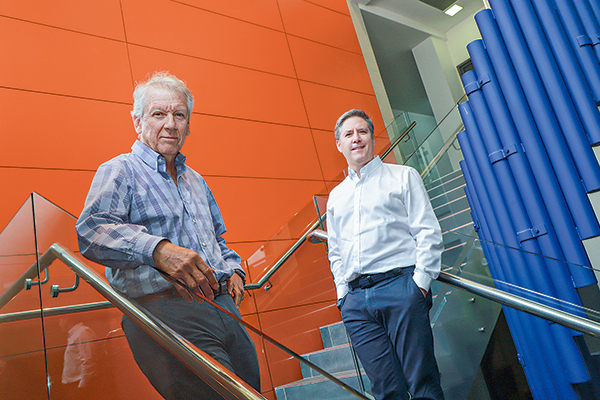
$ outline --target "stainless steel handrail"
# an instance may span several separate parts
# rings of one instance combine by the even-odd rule
[[[326,218],[326,213],[324,213],[319,220],[309,227],[305,232],[282,257],[270,268],[268,272],[260,278],[258,282],[246,284],[244,288],[247,290],[253,290],[261,288],[271,277],[287,260],[298,248],[301,245],[306,241],[308,234],[317,228]],[[381,159],[385,158],[402,139],[416,126],[416,122],[413,121],[403,132],[400,136],[398,136],[382,154]]]
[[[4,314],[0,314],[0,323],[12,322],[39,318],[43,315],[45,317],[55,316],[76,313],[99,310],[106,309],[115,307],[111,303],[107,301],[102,302],[86,303],[68,306],[56,307],[33,310],[24,311]]]
[[[55,257],[52,253],[46,252],[41,256],[39,257],[38,261],[34,263],[0,296],[0,310],[21,291],[24,289],[27,279],[31,279],[38,276],[38,266],[40,271],[46,268],[54,261]]]
[[[396,138],[385,151],[381,155],[381,159],[384,159],[397,145],[403,138],[407,136],[410,131],[415,127],[417,123],[414,120],[404,131],[401,135]]]
[[[600,323],[595,322],[538,302],[531,300],[474,282],[442,271],[437,279],[439,281],[464,290],[479,296],[510,307],[564,326],[595,337],[600,337]]]
[[[39,264],[51,264],[55,259],[59,259],[141,328],[182,362],[193,372],[227,400],[239,399],[266,400],[263,396],[207,354],[193,345],[159,320],[146,313],[116,291],[106,282],[80,262],[76,257],[56,242],[41,256]],[[0,307],[5,304],[21,290],[24,280],[36,276],[30,269],[37,268],[37,262],[25,272],[0,298]]]
[[[270,278],[288,259],[297,249],[301,245],[305,242],[309,234],[316,229],[322,222],[326,220],[326,212],[321,215],[320,219],[312,225],[274,265],[258,282],[244,285],[246,290],[253,290],[261,288]],[[381,156],[382,160],[390,152],[409,131],[413,129],[416,124],[414,121],[405,130],[388,148]],[[462,128],[458,128],[442,147],[444,150],[450,147],[455,139],[458,132]],[[442,150],[440,150],[432,160],[425,170],[425,171],[421,173],[421,177],[427,171],[431,169],[435,160],[436,164],[441,155]]]
[[[309,233],[317,228],[323,219],[316,222],[307,229],[306,231],[294,244],[270,269],[258,282],[246,284],[244,287],[247,290],[253,290],[261,288],[271,277],[287,260],[298,248],[301,245],[305,242],[307,237]]]
[[[38,318],[42,315],[47,316],[103,309],[115,306],[164,347],[187,366],[193,372],[226,399],[265,399],[261,395],[211,357],[194,346],[154,316],[122,296],[83,264],[78,261],[73,254],[56,242],[41,257],[47,267],[56,259],[60,259],[75,273],[77,278],[81,277],[109,301],[83,304],[39,310],[34,310],[5,314],[0,314],[0,323]],[[369,400],[366,396],[310,361],[304,358],[216,304],[196,293],[191,293],[202,301],[206,301],[242,324],[275,346],[299,360],[326,378],[360,399]],[[22,282],[35,275],[34,270],[40,263],[34,263],[12,286],[7,292],[4,302],[8,302],[25,286]],[[182,284],[160,271],[167,280],[174,284]]]
[[[600,324],[544,304],[477,283],[442,271],[437,279],[439,281],[469,292],[493,301],[547,320],[595,337],[600,337]],[[310,238],[320,241],[326,241],[328,236],[327,232],[320,230],[316,230],[310,233]]]

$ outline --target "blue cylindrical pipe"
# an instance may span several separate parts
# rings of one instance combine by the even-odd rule
[[[600,116],[590,87],[571,45],[567,39],[567,35],[553,5],[550,0],[534,0],[533,5],[555,57],[557,63],[568,89],[568,93],[579,116],[584,129],[588,136],[589,144],[600,144]],[[597,161],[594,156],[594,165],[598,165]],[[525,0],[512,0],[519,3]],[[598,168],[600,174],[600,167]]]
[[[600,59],[600,25],[599,21],[595,18],[593,9],[590,3],[586,0],[573,0],[574,6],[577,12],[580,17],[586,31],[592,42],[592,45],[599,59]]]
[[[594,96],[596,102],[600,102],[600,67],[599,60],[594,51],[592,41],[590,37],[586,32],[580,19],[569,0],[554,0],[559,16],[566,30],[571,43],[578,57]]]
[[[514,12],[526,41],[540,76],[548,98],[553,108],[553,114],[558,120],[560,129],[566,140],[567,145],[574,157],[575,164],[588,192],[600,190],[600,167],[591,148],[587,135],[578,116],[574,105],[546,38],[543,33],[537,17],[534,12],[528,0],[511,0]]]
[[[460,142],[469,169],[472,173],[475,183],[475,189],[479,197],[485,192],[485,197],[489,199],[492,209],[491,214],[486,211],[486,215],[492,215],[496,218],[496,224],[490,224],[490,227],[498,226],[501,237],[501,242],[496,242],[506,246],[510,262],[501,266],[502,272],[507,282],[525,289],[535,290],[528,275],[528,264],[533,261],[527,254],[520,251],[513,223],[490,165],[487,164],[487,154],[482,153],[483,144],[480,139],[480,133],[468,101],[459,105],[459,110],[466,128],[468,143]],[[557,393],[561,394],[560,398],[566,398],[572,389],[568,378],[577,378],[580,368],[574,363],[578,373],[574,375],[568,375],[564,362],[571,362],[571,359],[565,358],[558,354],[556,343],[547,323],[540,319],[534,318],[532,322],[536,329],[529,334],[537,335],[544,350],[544,355],[547,359],[552,378],[557,388]]]
[[[591,270],[580,265],[590,266],[586,252],[578,236],[577,231],[550,165],[549,161],[536,133],[538,139],[527,137],[523,140],[518,135],[499,85],[482,40],[477,40],[470,43],[467,47],[478,77],[483,76],[479,81],[501,142],[502,149],[516,149],[507,158],[530,217],[533,226],[548,226],[548,235],[543,235],[539,240],[544,255],[556,260],[545,260],[560,298],[576,304],[582,304],[574,287],[581,287],[596,283],[595,276]],[[548,168],[538,172],[538,176],[543,177],[537,184],[532,171],[538,168]],[[552,209],[552,213],[548,214],[547,209]],[[565,260],[572,264],[564,264]]]
[[[593,16],[595,16],[595,18],[596,22],[600,24],[600,2],[599,2],[595,0],[589,0],[588,3],[593,11]]]
[[[477,221],[476,231],[480,239],[480,243],[485,256],[492,276],[496,283],[497,288],[504,282],[504,278],[499,271],[501,264],[497,252],[496,246],[492,243],[490,230],[484,217],[478,217],[484,214],[476,193],[473,193],[474,184],[464,160],[459,161],[466,184],[464,191],[474,216],[473,221]],[[545,398],[544,392],[544,388],[541,384],[537,370],[534,362],[523,362],[523,360],[534,360],[531,353],[534,349],[528,346],[525,339],[527,337],[523,331],[523,324],[517,311],[507,306],[503,306],[503,310],[517,351],[517,356],[520,361],[534,399],[540,399]],[[504,251],[504,249],[499,249],[499,251]]]
[[[523,51],[525,44],[519,32],[509,23],[504,30],[508,38],[503,41],[492,10],[486,9],[478,13],[475,18],[492,62],[498,75],[501,89],[508,101],[509,109],[514,120],[519,122],[517,128],[528,153],[533,151],[537,153],[536,158],[541,165],[532,164],[538,183],[541,179],[553,189],[562,192],[574,221],[581,239],[586,239],[600,235],[600,227],[578,174],[570,154],[564,150],[567,148],[563,137],[557,130],[557,124],[531,60]],[[511,59],[505,46],[507,41],[517,48]],[[502,14],[502,5],[498,7]],[[540,183],[540,188],[547,188]],[[520,85],[520,80],[526,84]],[[556,178],[551,177],[555,174]]]
[[[517,250],[511,251],[521,253],[515,257],[525,262],[523,268],[513,264],[503,266],[503,271],[515,278],[509,282],[551,297],[556,297],[556,292],[542,257],[538,256],[541,252],[536,240],[532,239],[519,242],[517,233],[532,228],[525,210],[520,195],[518,194],[507,162],[498,162],[491,165],[488,156],[489,152],[482,138],[487,139],[493,146],[500,145],[481,91],[471,92],[469,101],[459,106],[471,148],[479,171],[485,182],[487,191],[500,225],[504,244]],[[580,383],[589,381],[589,375],[583,358],[568,329],[554,325],[550,331],[555,343],[561,343],[556,348],[564,366],[570,383]],[[474,70],[463,74],[466,86],[477,80]],[[526,250],[522,254],[519,248]],[[483,132],[493,132],[488,134]]]
[[[525,344],[525,348],[529,348],[531,359],[525,359],[525,364],[534,363],[536,374],[530,378],[537,380],[545,395],[538,399],[574,399],[571,386],[566,382],[563,365],[553,348],[553,340],[547,329],[547,325],[540,324],[541,320],[531,319],[523,313],[519,313],[519,322],[515,325],[511,324],[511,329],[518,329],[518,325],[522,326],[522,330],[514,335],[518,341]],[[499,223],[489,224],[494,243],[504,244],[505,230],[499,225],[512,225],[508,217],[508,212],[502,212],[503,204],[498,211],[492,202],[499,203],[503,202],[501,198],[494,199],[494,194],[487,192],[488,186],[488,180],[482,177],[473,152],[466,132],[462,132],[457,135],[467,167],[474,184],[474,191],[481,203],[483,210],[482,215],[495,216]],[[526,267],[519,253],[503,248],[497,253],[501,258],[501,264],[493,277],[503,282],[516,282],[510,269],[505,267],[512,265],[516,269]],[[538,335],[543,340],[531,340]],[[459,110],[467,104],[463,103],[459,106]]]

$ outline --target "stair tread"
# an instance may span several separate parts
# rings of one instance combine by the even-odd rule
[[[309,377],[277,387],[277,389],[282,389],[286,388],[291,387],[306,385],[319,382],[328,381],[326,377],[319,375],[320,376]],[[330,374],[339,379],[350,377],[355,377],[357,374],[355,369],[353,370],[348,370],[334,373]],[[365,370],[361,369],[361,375],[365,375],[364,371]]]

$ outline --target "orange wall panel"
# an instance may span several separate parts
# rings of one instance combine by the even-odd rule
[[[360,108],[369,114],[375,126],[375,136],[384,129],[383,123],[375,96],[368,94],[345,90],[316,84],[309,82],[300,81],[300,83],[311,127],[328,131],[333,131],[337,119],[345,112],[354,108]],[[322,106],[327,103],[327,107]]]
[[[7,89],[0,89],[0,108],[17,121],[28,121],[21,124],[18,134],[3,134],[3,144],[0,148],[0,158],[5,166],[96,170],[100,164],[122,153],[128,153],[137,136],[134,130],[130,113],[131,105]],[[33,109],[36,118],[31,118]]]
[[[323,7],[315,3],[303,0],[286,0],[279,3],[285,30],[290,35],[297,36],[342,49],[361,54],[361,51],[350,16]],[[346,0],[336,0],[341,8],[341,3],[345,4]]]
[[[132,0],[123,0],[123,10],[128,42],[135,44],[219,62],[287,76],[293,76],[293,69],[285,36],[282,32],[186,5],[182,3],[165,0],[147,0],[145,7],[139,7],[139,2]],[[167,21],[176,24],[177,29],[156,29],[156,27],[164,26]]]
[[[281,227],[282,223],[292,216],[311,199],[312,194],[318,192],[324,186],[322,182],[272,179],[234,178],[205,176],[206,180],[214,195],[224,218],[225,224],[228,231],[224,237],[229,242],[254,240],[263,241],[267,239]]]
[[[204,60],[136,46],[130,46],[132,69],[136,82],[145,79],[148,73],[159,70],[168,70],[187,82],[195,97],[194,112],[206,114],[277,123],[298,126],[307,126],[307,121],[297,81],[291,78]]]
[[[123,41],[125,38],[120,4],[119,0],[105,0],[101,2],[90,0],[55,0],[51,1],[5,1],[0,4],[0,15],[79,32]]]
[[[336,148],[332,130],[339,115],[352,108],[363,108],[373,117],[377,135],[385,129],[345,0],[236,0],[224,1],[196,0],[110,0],[103,2],[67,0],[47,1],[33,0],[0,5],[0,49],[6,62],[0,66],[0,107],[21,124],[16,136],[5,132],[0,153],[0,185],[5,188],[0,215],[1,230],[34,191],[73,215],[79,216],[97,166],[129,149],[136,138],[130,115],[134,82],[143,80],[156,70],[168,70],[186,82],[196,97],[190,136],[183,151],[192,167],[205,177],[216,198],[227,226],[226,241],[246,259],[252,258],[248,280],[256,282],[279,254],[306,229],[306,216],[312,212],[312,194],[325,194],[335,186],[346,161]],[[322,245],[302,248],[273,279],[271,291],[260,289],[247,296],[241,308],[244,318],[299,353],[322,349],[319,327],[341,320],[335,305],[335,292]],[[267,398],[274,399],[274,387],[300,378],[299,363],[253,336],[259,355],[263,390]],[[48,327],[55,350],[49,353],[52,380],[56,381],[60,373],[61,331]],[[131,374],[133,386],[143,386],[144,393],[153,393],[129,354],[118,374]],[[62,266],[53,279],[63,287],[71,284],[72,274]],[[32,260],[8,256],[0,271],[25,265]],[[51,299],[43,292],[44,304],[69,304],[70,296]],[[122,335],[117,340],[109,350],[126,351],[127,345]],[[115,386],[127,393],[127,381],[117,379]],[[17,337],[17,346],[31,347],[31,341]],[[82,290],[85,299],[95,299],[89,288]],[[2,275],[0,282],[15,281],[11,274]],[[51,241],[52,232],[43,232],[43,243]],[[385,145],[387,139],[379,138],[376,151]],[[27,359],[15,361],[19,369]],[[41,219],[44,227],[55,223]]]
[[[183,152],[188,156],[188,161],[198,173],[208,175],[256,177],[321,180],[322,176],[311,132],[306,128],[266,123],[237,119],[194,114],[190,127],[192,133],[187,139]],[[265,148],[273,149],[266,157]]]
[[[224,1],[202,0],[181,0],[178,2],[202,9],[211,11],[215,13],[228,16],[232,18],[249,22],[266,27],[281,31],[283,30],[280,13],[278,7],[277,0],[254,0],[250,2],[246,0],[230,0]]]
[[[0,86],[88,98],[126,102],[131,98],[132,85],[126,47],[124,43],[83,34],[12,19],[0,16],[0,53],[4,59],[13,61],[0,63]]]
[[[93,172],[81,171],[66,171],[47,169],[0,168],[0,187],[10,188],[10,195],[2,199],[3,206],[0,210],[0,226],[5,227],[15,213],[32,192],[36,192],[62,208],[72,214],[78,216],[83,208],[85,199],[93,178]]]
[[[290,36],[289,41],[297,73],[299,79],[322,84],[369,94],[374,94],[364,60],[361,54],[340,49],[298,37]]]

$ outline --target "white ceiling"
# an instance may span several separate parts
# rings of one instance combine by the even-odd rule
[[[485,5],[484,0],[458,0],[454,3],[463,7],[462,11],[452,17],[448,16],[438,9],[422,2],[418,0],[352,0],[361,5],[362,9],[378,15],[392,19],[396,18],[396,21],[412,28],[439,35],[443,35],[449,30],[465,19],[471,16]]]
[[[350,0],[359,4],[368,34],[386,90],[391,105],[393,109],[428,115],[433,115],[412,54],[412,49],[432,35],[446,41],[446,33],[461,22],[468,18],[472,18],[475,13],[484,7],[484,0],[459,0],[455,3],[463,6],[463,10],[451,18],[438,9],[416,0]]]

